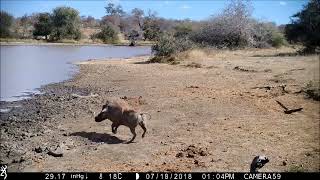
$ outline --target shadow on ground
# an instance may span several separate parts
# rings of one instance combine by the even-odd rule
[[[132,64],[148,64],[152,63],[148,60],[149,61],[143,61],[135,62]]]
[[[80,132],[75,132],[70,134],[70,136],[78,136],[86,138],[89,140],[91,140],[93,142],[103,142],[109,144],[119,144],[124,142],[124,141],[114,136],[107,133],[103,133],[89,132],[82,131]]]
[[[298,53],[299,52],[290,52],[288,53],[280,53],[268,55],[254,55],[251,57],[283,57],[290,56],[288,57],[293,56],[298,56],[301,55],[299,56],[303,55]]]

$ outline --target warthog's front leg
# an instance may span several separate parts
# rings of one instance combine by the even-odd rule
[[[112,129],[112,131],[115,135],[117,133],[117,129],[119,126],[120,125],[116,123],[112,123],[111,127]]]
[[[132,134],[133,134],[133,136],[131,140],[126,143],[129,143],[133,142],[133,140],[134,140],[136,136],[135,127],[131,127],[130,129]]]

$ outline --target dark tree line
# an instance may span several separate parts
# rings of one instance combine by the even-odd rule
[[[50,13],[45,13],[33,14],[29,16],[25,15],[21,17],[16,18],[1,10],[0,19],[0,37],[4,38],[9,37],[25,38],[40,37],[48,40],[55,41],[63,39],[70,39],[79,40],[82,36],[80,28],[92,28],[98,31],[95,34],[91,35],[91,39],[99,39],[105,43],[115,43],[119,41],[119,34],[123,35],[125,39],[129,40],[131,45],[135,45],[138,40],[150,41],[173,44],[168,41],[177,42],[186,42],[186,47],[194,47],[189,46],[190,42],[202,46],[213,46],[219,48],[231,48],[254,47],[258,48],[275,46],[273,47],[278,47],[286,43],[286,38],[289,42],[296,43],[302,43],[309,51],[313,52],[319,47],[320,37],[320,4],[319,0],[312,0],[304,7],[302,11],[292,16],[292,23],[278,27],[274,23],[257,21],[251,15],[251,9],[249,1],[237,0],[231,0],[229,5],[219,14],[202,21],[178,20],[165,19],[157,16],[157,13],[151,11],[145,12],[138,8],[131,9],[131,12],[125,12],[121,6],[112,3],[108,3],[105,8],[106,15],[100,19],[96,19],[91,16],[84,16],[80,17],[78,11],[69,7],[57,7]],[[159,45],[157,49],[163,49]]]
[[[299,12],[292,16],[292,20],[291,24],[286,25],[285,29],[285,33],[288,40],[292,42],[298,43],[302,43],[305,47],[305,52],[314,53],[317,48],[319,48],[320,44],[320,1],[318,0],[310,0],[310,2]]]

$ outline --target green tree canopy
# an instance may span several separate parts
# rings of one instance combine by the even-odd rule
[[[77,40],[81,38],[80,26],[81,22],[80,20],[79,13],[77,10],[70,7],[58,7],[53,10],[52,19],[53,26],[54,26],[52,34],[52,38],[54,38],[54,40],[65,39],[73,39]]]
[[[13,16],[8,13],[4,11],[0,11],[0,37],[3,38],[10,37],[11,35],[10,29],[12,25],[14,20]]]
[[[47,40],[48,35],[50,35],[52,31],[52,24],[51,17],[49,13],[40,13],[38,16],[37,21],[34,25],[35,30],[34,28],[33,35],[36,36],[45,36]]]
[[[292,23],[287,25],[285,29],[286,36],[289,41],[294,42],[300,42],[306,47],[305,51],[306,50],[310,52],[314,52],[316,48],[320,46],[320,1],[318,0],[310,0],[310,1],[301,11],[296,14],[292,16]]]
[[[161,33],[160,26],[158,20],[158,19],[155,12],[148,11],[148,16],[144,18],[143,27],[144,34],[144,39],[147,40],[157,40],[159,37]]]
[[[125,13],[120,5],[115,6],[115,4],[111,3],[107,3],[109,4],[105,7],[107,15],[117,15],[121,16],[125,14]]]

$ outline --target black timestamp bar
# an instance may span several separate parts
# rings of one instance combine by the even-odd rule
[[[90,173],[82,172],[22,172],[9,172],[1,174],[0,180],[4,179],[4,176],[8,180],[22,179],[45,180],[128,180],[192,180],[253,180],[289,180],[297,178],[298,179],[319,179],[319,172],[305,173],[292,173],[270,172],[255,173],[235,172],[106,172],[108,173],[100,172],[88,172]]]

